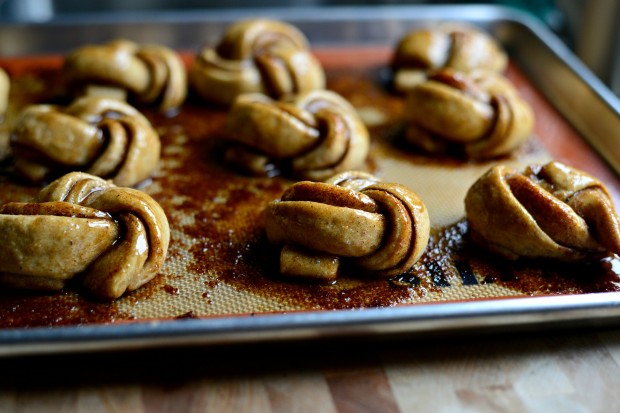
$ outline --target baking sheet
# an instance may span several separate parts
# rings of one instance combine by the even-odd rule
[[[432,291],[411,300],[392,300],[374,305],[366,299],[350,305],[327,305],[328,301],[317,302],[315,307],[278,300],[270,301],[254,291],[235,288],[244,284],[231,282],[207,285],[212,280],[208,274],[198,282],[204,284],[203,290],[190,292],[170,281],[160,285],[159,298],[177,303],[170,317],[162,318],[160,312],[152,313],[152,295],[141,292],[114,306],[115,313],[92,319],[90,324],[59,326],[48,328],[17,328],[0,330],[0,354],[7,355],[61,351],[98,350],[173,344],[228,343],[250,340],[294,339],[358,334],[375,336],[393,333],[431,332],[498,326],[533,326],[542,324],[614,322],[620,314],[617,292],[586,293],[584,289],[566,295],[525,297],[523,291],[509,288],[486,296],[473,290],[486,288],[483,284],[460,290],[472,292],[470,296],[449,296],[456,288],[444,288],[435,296]],[[261,11],[261,15],[289,20],[306,33],[323,62],[338,73],[338,65],[345,70],[358,59],[370,67],[384,65],[390,49],[405,32],[418,25],[454,19],[481,25],[502,41],[516,64],[512,71],[513,79],[525,78],[522,90],[534,94],[542,91],[555,108],[542,105],[536,113],[559,109],[614,168],[618,149],[611,132],[618,129],[618,102],[551,34],[528,17],[505,8],[487,7],[410,7],[403,8],[361,9],[338,9],[307,11]],[[167,44],[180,50],[188,50],[200,43],[215,41],[229,22],[246,16],[231,12],[218,15],[171,16],[148,23],[117,22],[89,24],[88,37],[76,36],[85,26],[68,23],[36,27],[25,36],[36,47],[20,49],[20,54],[37,54],[66,51],[85,42],[99,43],[115,37]],[[592,172],[611,186],[617,204],[617,178],[590,150],[581,138],[561,122],[551,122],[552,131],[536,131],[554,153],[537,148],[514,160],[520,164],[548,157],[574,159],[583,165],[570,164]],[[384,180],[402,180],[402,170],[413,165],[408,160],[387,156],[395,165],[380,165]],[[230,303],[217,306],[214,288],[231,288],[230,297],[246,299],[235,311],[231,311]],[[434,224],[449,224],[459,217],[458,207],[454,210],[435,212]],[[183,134],[171,133],[167,151],[175,153],[174,145],[184,146]],[[208,311],[200,312],[184,293],[192,294]],[[486,165],[477,165],[470,169],[470,179],[474,179]],[[6,38],[26,29],[16,26],[1,29],[17,31],[0,36]],[[410,183],[419,193],[425,191],[417,179]],[[190,27],[198,28],[191,40],[186,37]],[[559,135],[563,146],[555,147],[552,139]],[[421,166],[436,175],[437,169],[429,164]],[[343,46],[352,60],[343,63]],[[284,288],[284,295],[301,287],[293,286]],[[525,88],[530,80],[536,88]],[[179,273],[169,268],[169,276]],[[71,44],[78,37],[80,44]],[[381,80],[380,69],[376,79]],[[366,112],[367,119],[374,114]]]

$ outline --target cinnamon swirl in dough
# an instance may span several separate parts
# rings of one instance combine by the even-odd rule
[[[30,203],[8,203],[0,207],[0,237],[3,241],[3,246],[0,250],[0,283],[19,288],[44,289],[61,289],[72,279],[78,280],[91,294],[104,299],[114,299],[145,284],[153,278],[162,267],[167,253],[170,234],[167,219],[160,205],[144,192],[135,189],[118,187],[100,178],[80,172],[74,172],[61,177],[42,190],[36,200]]]
[[[608,191],[599,180],[583,172],[558,162],[551,162],[544,165],[529,166],[523,173],[504,166],[493,167],[470,188],[465,198],[466,214],[473,240],[484,247],[509,259],[526,258],[541,258],[568,261],[575,261],[601,258],[607,255],[620,253],[620,223]]]
[[[190,84],[199,96],[208,101],[226,105],[232,104],[235,98],[242,93],[262,93],[277,99],[290,94],[302,93],[325,87],[325,75],[322,67],[310,51],[307,39],[296,27],[280,21],[261,19],[241,20],[230,26],[216,47],[205,47],[199,53],[189,71]]]
[[[95,97],[83,97],[64,108],[51,105],[35,105],[28,107],[20,114],[13,132],[11,143],[14,155],[16,172],[33,182],[41,182],[49,178],[53,178],[71,171],[82,171],[108,179],[121,186],[133,186],[148,178],[157,166],[160,158],[160,138],[146,118],[133,107],[123,102],[112,99]]]
[[[293,185],[282,195],[281,199],[270,203],[266,211],[265,225],[269,242],[283,245],[280,257],[280,270],[282,274],[322,281],[334,281],[338,275],[341,261],[349,261],[359,272],[380,277],[391,277],[408,271],[417,261],[425,250],[429,239],[430,225],[428,212],[424,203],[413,191],[399,184],[382,182],[372,175],[361,172],[343,172],[323,182],[302,181]]]

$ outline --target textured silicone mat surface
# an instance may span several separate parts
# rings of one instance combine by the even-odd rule
[[[617,203],[617,182],[601,162],[542,98],[516,67],[511,66],[507,74],[534,109],[537,117],[535,133],[525,145],[509,157],[483,163],[471,163],[456,159],[432,157],[415,151],[401,142],[404,99],[389,90],[388,50],[316,51],[326,69],[329,88],[341,94],[355,106],[371,131],[372,147],[366,168],[387,182],[400,182],[414,189],[425,202],[430,212],[433,232],[427,252],[410,272],[391,280],[364,279],[351,274],[330,285],[315,285],[282,279],[276,274],[278,250],[267,244],[262,224],[263,209],[268,202],[277,198],[291,182],[283,178],[254,178],[246,176],[225,164],[222,155],[224,146],[220,134],[226,115],[226,109],[206,105],[192,96],[176,116],[165,117],[140,107],[157,129],[162,139],[162,161],[152,180],[140,186],[162,205],[170,222],[172,239],[164,269],[152,282],[112,303],[96,302],[74,286],[58,293],[39,293],[8,291],[0,292],[0,327],[13,327],[97,323],[130,320],[236,315],[287,311],[377,307],[457,300],[484,299],[510,296],[617,291],[616,260],[581,266],[552,266],[542,263],[507,263],[473,247],[467,239],[467,226],[463,218],[463,198],[470,185],[494,163],[510,164],[520,169],[528,164],[545,162],[555,158],[591,172],[607,183]],[[56,57],[0,61],[12,77],[11,106],[2,127],[6,137],[16,113],[28,103],[67,103],[67,94],[60,81],[62,59]],[[40,188],[26,185],[12,176],[10,161],[5,161],[0,174],[0,202],[29,200]]]

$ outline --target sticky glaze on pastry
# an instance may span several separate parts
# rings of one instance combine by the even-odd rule
[[[97,177],[77,172],[63,176],[43,189],[36,200],[30,203],[9,203],[0,207],[0,237],[3,241],[3,246],[0,250],[0,283],[19,288],[59,290],[74,278],[92,294],[103,299],[118,298],[127,291],[134,290],[151,280],[162,267],[166,256],[170,236],[167,218],[158,203],[145,193],[136,189],[118,187]]]
[[[541,258],[568,261],[575,261],[600,258],[607,255],[620,253],[620,224],[611,199],[604,185],[594,177],[558,162],[551,162],[542,166],[531,166],[521,173],[505,166],[497,166],[491,169],[470,188],[465,199],[466,214],[472,237],[478,244],[509,259],[526,258]]]
[[[4,115],[6,111],[8,106],[10,87],[10,80],[7,73],[4,69],[0,68],[0,117]]]
[[[82,171],[108,179],[121,186],[133,186],[150,177],[159,162],[161,145],[158,135],[147,119],[134,108],[126,103],[112,99],[92,97],[83,97],[64,108],[51,105],[34,105],[27,108],[20,114],[13,132],[11,143],[14,154],[16,172],[32,182],[41,182],[48,179],[52,179],[70,171]]]
[[[425,80],[428,74],[444,68],[467,73],[474,70],[482,69],[500,73],[506,69],[508,59],[506,54],[500,45],[487,33],[475,27],[461,24],[444,24],[434,27],[417,29],[410,32],[401,39],[397,45],[392,64],[394,75],[394,86],[397,91],[404,92],[419,83]]]
[[[369,143],[369,134],[354,108],[343,98],[335,92],[320,90],[290,97],[289,99],[277,101],[260,94],[252,94],[240,95],[228,114],[225,137],[235,144],[227,153],[227,160],[256,175],[273,175],[282,172],[299,178],[317,181],[326,179],[336,173],[352,169],[362,169],[368,153]]]
[[[286,95],[306,92],[312,90],[325,88],[325,77],[323,69],[320,64],[311,53],[307,39],[297,28],[284,22],[262,19],[239,21],[228,28],[217,46],[202,48],[190,69],[189,78],[191,86],[201,97],[208,101],[226,105],[231,104],[238,95],[244,93],[262,93],[277,99]]]
[[[528,139],[533,129],[534,117],[531,107],[520,97],[512,84],[501,75],[486,71],[478,71],[467,74],[445,69],[434,74],[427,80],[410,89],[407,96],[405,113],[406,123],[406,140],[415,146],[431,153],[453,153],[473,159],[487,159],[508,154]]]
[[[353,265],[351,271],[381,277],[390,277],[406,272],[417,262],[427,246],[430,228],[428,212],[422,200],[411,190],[399,184],[382,182],[370,174],[359,172],[345,172],[322,182],[301,181],[293,185],[282,195],[281,199],[270,203],[266,211],[265,225],[267,236],[270,242],[283,245],[280,256],[280,272],[285,275],[321,281],[334,281],[338,275],[343,260]]]
[[[116,40],[103,45],[87,45],[75,50],[66,57],[63,71],[70,86],[76,91],[91,87],[116,88],[129,93],[130,97],[138,103],[157,106],[161,111],[168,111],[179,107],[186,98],[187,90],[187,77],[185,67],[176,52],[164,46],[151,44],[142,45],[126,40]]]

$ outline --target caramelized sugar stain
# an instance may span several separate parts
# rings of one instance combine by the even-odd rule
[[[215,273],[218,281],[238,289],[281,302],[294,307],[304,309],[333,309],[389,306],[410,298],[411,292],[407,290],[391,284],[385,280],[360,280],[352,278],[344,278],[332,285],[321,285],[283,279],[278,276],[278,248],[268,245],[261,228],[257,227],[252,232],[251,238],[244,242],[232,242],[219,245],[211,260],[196,259],[193,270]],[[203,249],[204,244],[199,244],[197,250]]]
[[[611,256],[599,261],[580,263],[559,263],[554,261],[536,260],[528,260],[508,261],[500,258],[475,245],[469,238],[466,221],[463,220],[434,234],[426,254],[441,257],[445,265],[441,272],[451,274],[448,284],[455,285],[456,274],[463,285],[488,284],[496,284],[527,295],[585,294],[586,293],[620,291],[620,257]]]
[[[119,310],[115,303],[100,303],[67,291],[46,295],[35,293],[7,291],[0,294],[0,328],[37,327],[42,327],[76,325],[94,323],[100,324],[123,320],[132,320],[132,316]]]
[[[168,259],[163,271],[145,286],[121,299],[123,303],[135,304],[162,296],[173,299],[181,295],[177,281],[189,278],[206,306],[211,305],[218,288],[224,285],[281,303],[282,309],[337,309],[391,306],[441,296],[454,287],[493,284],[524,294],[568,294],[619,290],[620,259],[612,257],[597,263],[578,265],[563,265],[535,262],[507,262],[494,257],[469,242],[466,221],[461,221],[448,227],[434,229],[426,252],[410,272],[389,280],[368,279],[346,265],[337,283],[318,285],[284,279],[278,275],[278,248],[267,243],[263,227],[263,210],[270,201],[278,198],[292,182],[282,177],[270,178],[247,177],[222,162],[224,148],[219,135],[226,118],[225,110],[190,99],[176,116],[166,116],[141,108],[159,132],[162,140],[162,167],[143,189],[163,206],[172,229]],[[373,156],[393,156],[414,163],[437,163],[447,167],[460,167],[460,160],[452,158],[433,158],[399,146],[399,137],[402,132],[403,98],[390,94],[377,67],[365,70],[328,71],[328,87],[348,98],[358,109],[371,108],[365,112],[375,121],[370,127],[373,154],[367,164],[370,169],[376,169]],[[0,327],[46,326],[112,322],[135,319],[132,314],[119,310],[118,303],[101,303],[79,294],[77,288],[56,293],[2,292],[0,299]],[[62,101],[61,89],[54,87],[57,71],[27,72],[13,82],[19,106],[43,100]],[[0,202],[29,199],[39,191],[3,174],[0,178]],[[200,317],[201,309],[197,308],[171,317],[186,318]],[[536,150],[531,145],[523,151]]]

